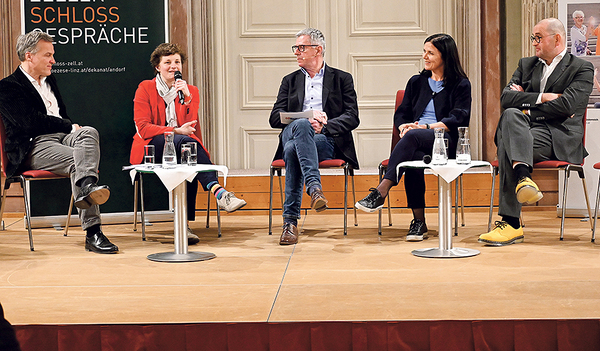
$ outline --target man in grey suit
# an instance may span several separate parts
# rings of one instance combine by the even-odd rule
[[[501,105],[505,109],[498,124],[495,139],[499,164],[500,192],[499,214],[502,218],[491,232],[480,235],[479,241],[488,245],[501,246],[522,242],[524,238],[523,231],[519,221],[522,203],[534,203],[544,197],[530,175],[534,163],[546,160],[559,160],[579,164],[587,154],[582,142],[584,129],[582,120],[592,88],[594,66],[589,62],[576,57],[566,51],[566,37],[564,25],[557,19],[549,18],[541,21],[534,27],[531,40],[536,52],[536,57],[522,58],[508,85],[504,88],[501,98]]]

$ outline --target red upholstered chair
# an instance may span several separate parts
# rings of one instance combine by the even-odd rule
[[[6,177],[6,169],[7,159],[4,147],[5,137],[4,125],[0,117],[0,149],[2,165],[2,173],[6,178],[2,193],[2,201],[0,205],[0,221],[2,221],[2,230],[5,230],[4,221],[2,220],[5,207],[7,193],[12,183],[20,183],[23,193],[25,208],[26,223],[28,231],[30,247],[30,251],[34,251],[31,224],[31,216],[29,199],[30,187],[30,181],[47,180],[65,178],[70,178],[67,176],[61,176],[48,171],[38,170],[28,170],[19,174],[16,174],[11,177]],[[65,226],[64,236],[67,236],[70,222],[70,218],[73,206],[73,194],[71,194],[70,203]]]
[[[463,191],[462,174],[461,174],[458,181],[455,182],[456,189],[455,190],[455,235],[458,235],[457,231],[458,225],[458,216],[457,205],[458,207],[459,181],[460,183],[461,211],[462,224],[464,227],[464,210]],[[384,175],[387,171],[389,159],[385,159],[378,165],[379,175],[379,182],[381,182]],[[392,134],[391,151],[393,151],[400,138],[399,129],[393,126]],[[394,111],[396,111],[402,102],[405,91],[403,90],[398,90],[396,94],[395,107]],[[378,216],[378,234],[382,235],[382,209],[380,208]],[[388,220],[389,226],[392,226],[391,206],[390,197],[387,197],[388,211]]]
[[[356,202],[355,198],[354,175],[354,170],[347,162],[341,159],[332,159],[330,160],[326,160],[319,163],[319,169],[343,169],[344,171],[344,230],[344,235],[347,235],[347,212],[348,176],[350,175],[352,179],[352,184],[353,204]],[[278,176],[281,201],[282,207],[284,202],[283,194],[283,190],[281,178],[282,172],[285,168],[285,161],[282,159],[272,161],[270,168],[270,190],[269,213],[269,235],[272,235],[272,223],[273,201],[273,178],[276,172]],[[354,214],[354,225],[357,226],[357,215],[356,210],[353,205]]]
[[[578,164],[574,164],[564,161],[550,160],[536,163],[532,166],[534,170],[551,170],[562,171],[564,172],[563,193],[561,217],[560,240],[562,241],[564,237],[564,229],[568,184],[569,176],[572,171],[576,171],[581,179],[586,200],[589,218],[592,219],[591,209],[587,191],[587,187],[585,179],[585,175],[583,167],[584,163]],[[491,229],[494,199],[494,194],[496,175],[498,175],[499,169],[498,171],[499,164],[497,160],[491,162],[493,170],[492,173],[492,181],[491,198],[488,225],[488,231],[492,230]],[[582,142],[585,144],[586,123],[586,114],[583,115],[583,124],[584,130]],[[591,228],[593,231],[593,224],[591,220],[589,220]],[[595,241],[593,237],[591,241]]]
[[[596,195],[596,200],[595,204],[594,217],[592,232],[592,237],[591,241],[595,243],[595,235],[597,216],[598,208],[600,204],[600,175],[599,173],[599,178],[598,187]],[[598,162],[593,165],[594,169],[596,169],[600,170],[600,162]]]

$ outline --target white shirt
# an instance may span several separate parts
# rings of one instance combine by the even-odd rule
[[[311,78],[307,71],[303,68],[300,68],[305,75],[305,92],[303,106],[303,111],[312,110],[323,111],[323,103],[322,94],[324,73],[325,63],[320,70],[315,76]]]
[[[545,90],[546,83],[549,77],[553,72],[566,53],[566,48],[554,58],[549,66],[543,59],[539,58],[543,65],[543,69],[540,84],[540,94],[537,99],[536,104],[542,104],[542,94]]]
[[[51,89],[50,85],[46,81],[47,77],[43,77],[38,85],[37,80],[31,76],[20,66],[19,67],[35,88],[40,95],[45,104],[48,116],[49,115],[60,117],[60,109],[56,97]]]

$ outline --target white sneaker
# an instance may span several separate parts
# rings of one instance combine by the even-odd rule
[[[192,245],[196,244],[200,241],[198,236],[194,234],[190,227],[188,225],[187,229],[187,233],[188,245]]]
[[[217,203],[220,209],[223,209],[229,213],[233,212],[241,208],[246,205],[246,201],[242,199],[237,198],[233,192],[227,192],[220,198],[222,199],[217,199]]]

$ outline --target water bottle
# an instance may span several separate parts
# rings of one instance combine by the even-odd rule
[[[433,145],[432,154],[432,165],[443,165],[447,164],[448,157],[447,154],[447,150],[444,137],[444,128],[435,128],[434,133],[435,133],[435,137]]]
[[[164,136],[165,140],[163,154],[162,164],[163,168],[173,168],[177,165],[176,152],[174,142],[174,131],[164,132]]]
[[[469,164],[471,161],[470,144],[469,142],[468,127],[458,127],[459,137],[457,145],[456,156],[456,160],[457,164]]]

